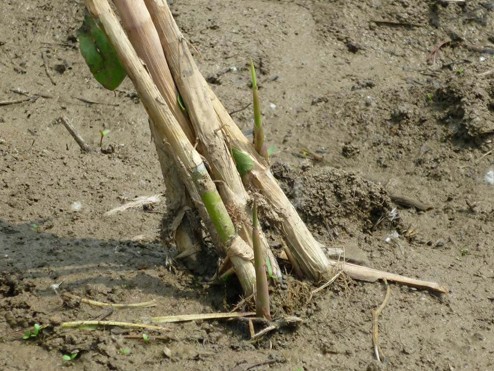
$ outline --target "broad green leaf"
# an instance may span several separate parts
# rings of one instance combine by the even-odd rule
[[[105,33],[96,20],[95,21],[87,12],[82,25],[78,32],[79,44],[81,53],[90,69],[91,72],[97,81],[107,89],[114,90],[119,86],[126,76],[126,73],[118,58],[117,53],[108,39]]]
[[[232,148],[232,153],[237,169],[239,173],[242,177],[248,173],[253,169],[254,163],[250,156],[246,153],[236,148]]]

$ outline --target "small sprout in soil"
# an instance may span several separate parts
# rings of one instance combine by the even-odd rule
[[[460,68],[456,70],[456,74],[460,76],[464,74],[465,70],[464,72],[464,68]]]
[[[149,335],[145,333],[142,336],[143,340],[145,343],[149,343],[150,341],[151,340]]]
[[[131,351],[130,348],[120,348],[119,350],[120,354],[125,355],[125,356],[130,355]]]
[[[460,250],[460,253],[462,257],[465,256],[469,255],[470,253],[470,252],[468,248],[464,248]]]
[[[108,129],[104,129],[99,131],[100,135],[100,141],[99,145],[101,149],[103,143],[103,139],[110,133],[110,130]]]
[[[41,325],[37,324],[34,324],[33,328],[25,331],[23,336],[22,338],[23,340],[27,340],[38,337],[38,336],[41,332],[42,328]]]
[[[74,351],[69,354],[64,354],[62,357],[62,358],[64,362],[68,362],[72,361],[77,358],[77,357],[79,353],[78,351]]]
[[[32,232],[33,231],[37,233],[40,233],[41,231],[41,226],[39,224],[33,223],[31,225]]]
[[[426,100],[428,103],[432,103],[433,102],[434,94],[432,93],[427,93],[426,96]]]

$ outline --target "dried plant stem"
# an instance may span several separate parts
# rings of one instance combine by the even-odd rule
[[[119,304],[102,302],[89,299],[81,297],[68,293],[64,293],[61,295],[72,299],[74,299],[87,304],[100,307],[109,307],[117,309],[130,308],[142,308],[153,307],[157,305],[156,301],[154,300],[146,302],[137,303]]]
[[[156,317],[152,317],[151,320],[154,323],[173,323],[193,321],[200,320],[211,320],[224,319],[241,318],[250,317],[256,314],[252,312],[231,312],[229,313],[211,313],[199,314],[179,315]]]
[[[115,48],[121,62],[139,94],[152,122],[155,132],[165,143],[169,151],[173,151],[175,163],[182,179],[191,195],[199,195],[208,213],[209,218],[214,226],[225,253],[231,259],[237,275],[245,293],[251,293],[255,284],[255,271],[251,261],[253,257],[252,250],[236,233],[234,225],[201,157],[189,140],[167,105],[136,53],[113,12],[106,0],[86,0],[86,4],[93,17],[98,19],[109,39]]]
[[[169,331],[169,329],[164,328],[160,326],[157,326],[140,323],[121,322],[113,321],[74,321],[72,322],[64,322],[59,326],[62,328],[80,328],[96,326],[99,327],[118,327],[129,328],[144,329],[162,331]]]
[[[62,116],[57,121],[61,122],[74,139],[79,146],[83,152],[87,153],[91,152],[92,148],[88,145],[86,143],[84,140],[78,133],[73,126],[69,123],[68,119]]]
[[[186,104],[190,119],[199,140],[198,150],[205,156],[212,169],[213,177],[218,181],[220,193],[224,202],[235,215],[239,234],[248,245],[252,247],[252,229],[250,218],[252,211],[248,204],[249,197],[245,189],[237,170],[224,137],[220,120],[210,100],[209,87],[197,67],[184,38],[175,22],[166,2],[162,0],[144,0],[155,25],[170,69],[175,81]],[[274,276],[281,277],[281,272],[263,233],[261,233],[261,242],[268,255]]]
[[[367,267],[345,262],[343,263],[331,260],[331,264],[337,267],[353,279],[370,282],[375,282],[379,280],[385,280],[402,284],[422,289],[426,289],[443,294],[448,292],[447,288],[444,287],[435,282],[420,280],[384,271],[382,271]]]
[[[372,312],[373,332],[372,336],[374,351],[378,362],[381,362],[380,352],[379,345],[379,341],[378,320],[379,316],[388,303],[390,298],[391,290],[386,280],[384,280],[386,287],[386,294],[384,299],[381,305]]]
[[[260,240],[258,215],[256,203],[254,204],[253,211],[253,234],[252,238],[253,242],[254,258],[255,262],[254,263],[256,274],[256,313],[258,317],[262,317],[271,321],[270,306],[270,301],[268,283],[266,272],[266,255],[264,251]]]

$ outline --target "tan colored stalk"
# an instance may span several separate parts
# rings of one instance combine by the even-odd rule
[[[191,121],[199,141],[199,150],[206,157],[216,179],[222,198],[234,217],[240,236],[252,247],[252,229],[250,218],[252,211],[248,204],[248,196],[224,138],[220,121],[210,101],[209,90],[207,83],[198,69],[185,41],[176,24],[166,2],[162,0],[144,0],[156,27],[170,69],[181,94],[186,104]],[[273,270],[273,274],[277,277],[281,277],[281,272],[263,233],[261,233],[261,242],[269,257]]]
[[[145,63],[146,68],[171,111],[191,143],[195,140],[189,120],[178,104],[178,94],[164,55],[157,32],[142,1],[115,0],[114,2],[120,14],[122,23],[132,44],[138,55]],[[163,143],[163,139],[154,129],[150,122],[150,127],[157,151],[166,188],[166,199],[167,213],[171,215],[178,214],[183,207],[192,207],[191,201],[186,193],[184,184],[178,176],[178,171],[173,158],[173,154],[169,153]],[[174,230],[169,230],[172,239],[180,253],[192,250],[199,242],[198,232],[190,228],[191,222],[187,217],[177,224]]]
[[[156,133],[166,141],[166,145],[170,152],[173,150],[177,167],[180,171],[180,175],[191,195],[200,195],[203,202],[211,197],[215,201],[207,211],[222,216],[215,225],[218,234],[222,233],[222,244],[226,255],[231,259],[237,275],[245,293],[252,293],[255,282],[255,272],[252,262],[252,249],[235,233],[235,229],[223,203],[217,192],[216,187],[209,175],[202,159],[191,143],[175,118],[140,60],[113,12],[106,0],[86,0],[86,6],[93,16],[99,20],[110,41],[116,49],[118,56],[128,75],[131,79],[149,115]]]
[[[190,123],[186,115],[181,108],[178,102],[178,92],[163,52],[158,34],[143,0],[113,0],[119,14],[123,26],[138,56],[145,62],[145,66],[172,113],[189,139],[190,143],[194,143],[195,139]]]
[[[256,274],[256,315],[271,321],[270,306],[270,301],[268,283],[266,271],[266,261],[267,257],[260,241],[259,232],[260,230],[258,217],[257,206],[254,202],[253,211],[253,237],[252,235],[255,264],[254,262]]]
[[[228,162],[225,166],[231,175],[233,165],[235,174],[234,178],[225,178],[224,174],[219,178],[226,182],[233,193],[237,189],[242,189],[236,195],[236,200],[231,200],[237,204],[245,205],[247,198],[244,188],[239,185],[240,179],[224,141],[228,141],[230,148],[236,147],[250,154],[254,153],[256,165],[252,173],[252,183],[259,189],[268,200],[270,205],[277,214],[278,224],[289,247],[304,273],[313,279],[318,280],[329,270],[329,262],[319,244],[308,230],[266,166],[266,162],[257,154],[252,146],[243,135],[226,111],[222,112],[216,103],[217,99],[213,99],[213,105],[206,81],[198,69],[190,53],[185,40],[177,26],[165,1],[161,0],[145,0],[158,32],[170,69],[181,92],[188,105],[193,105],[198,107],[194,115],[192,108],[188,107],[196,131],[201,142],[207,144],[209,151],[222,152],[222,157],[228,157]],[[218,158],[217,154],[210,158],[208,152],[206,156],[212,166]],[[200,124],[203,118],[207,118],[205,124]],[[239,139],[243,137],[244,141],[240,143]],[[215,140],[209,143],[208,139]],[[224,132],[227,138],[223,138]],[[220,166],[216,170],[221,171]]]

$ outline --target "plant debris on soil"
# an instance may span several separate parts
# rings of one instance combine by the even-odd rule
[[[385,284],[355,282],[343,274],[324,290],[311,294],[317,286],[290,278],[292,267],[282,263],[287,279],[273,290],[273,317],[296,316],[303,321],[296,327],[282,327],[251,342],[248,323],[237,319],[163,324],[164,332],[120,327],[61,329],[60,323],[72,321],[101,321],[149,323],[151,317],[231,311],[242,299],[234,279],[215,286],[209,281],[215,270],[200,268],[193,274],[174,258],[174,248],[160,241],[160,226],[166,211],[162,203],[133,208],[111,215],[104,214],[137,197],[166,193],[145,112],[128,78],[114,93],[104,90],[93,78],[79,52],[76,34],[84,14],[83,2],[30,0],[5,2],[0,17],[0,340],[0,370],[53,370],[70,365],[78,369],[195,369],[392,370],[483,370],[494,369],[494,187],[491,180],[494,169],[494,8],[491,1],[287,1],[175,0],[171,9],[192,48],[200,69],[243,131],[253,128],[249,66],[251,58],[257,68],[266,140],[277,148],[272,171],[318,240],[328,249],[343,249],[342,259],[412,277],[439,282],[451,291],[441,296],[391,283],[389,301],[379,315],[379,357],[376,361],[373,340],[373,315],[387,293]],[[153,307],[97,307],[80,300],[64,300],[66,294],[108,304],[155,302]],[[83,151],[59,119],[64,116],[92,151]],[[282,256],[282,241],[270,240],[276,254]],[[109,133],[100,149],[101,132]],[[248,299],[239,310],[251,310]],[[208,262],[217,259],[206,252]]]

